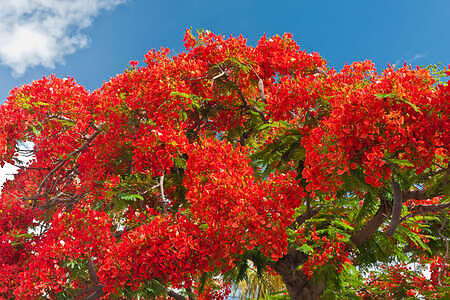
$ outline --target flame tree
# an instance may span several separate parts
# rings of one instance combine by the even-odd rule
[[[248,46],[243,36],[226,38],[204,30],[194,34],[188,30],[184,39],[186,51],[172,57],[166,48],[146,54],[144,68],[132,61],[128,69],[91,93],[71,79],[59,79],[53,76],[14,89],[0,109],[0,161],[19,165],[18,174],[4,185],[0,199],[0,297],[21,299],[115,299],[143,297],[172,297],[176,299],[224,299],[230,291],[231,274],[242,273],[248,265],[281,275],[290,299],[361,298],[444,297],[449,290],[448,237],[450,228],[448,166],[450,87],[436,78],[427,68],[390,67],[379,75],[370,61],[351,63],[338,72],[329,66],[319,54],[302,51],[290,35],[262,37],[255,47]],[[32,159],[27,165],[16,163],[25,155]],[[23,142],[32,143],[33,148],[23,148]],[[443,77],[450,75],[445,67]]]

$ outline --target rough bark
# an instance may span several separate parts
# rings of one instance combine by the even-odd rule
[[[325,287],[323,283],[315,283],[308,279],[302,270],[298,270],[297,267],[305,262],[307,258],[307,256],[298,250],[291,248],[285,256],[276,262],[271,264],[271,266],[282,278],[286,286],[289,295],[292,300],[311,300],[320,299],[320,297],[323,293]]]

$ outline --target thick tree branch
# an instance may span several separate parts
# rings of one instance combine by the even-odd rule
[[[379,208],[375,215],[367,223],[364,227],[357,231],[352,234],[351,241],[358,247],[365,243],[366,241],[370,239],[373,234],[377,232],[379,228],[385,221],[389,217],[390,212],[384,200],[380,198],[381,202]]]
[[[425,215],[429,213],[433,213],[450,207],[450,203],[444,203],[446,204],[426,205],[419,205],[414,207],[412,212],[402,218],[401,221],[402,222],[412,217],[419,215]]]
[[[392,214],[392,218],[390,223],[389,228],[386,233],[388,236],[392,236],[397,228],[401,222],[400,220],[403,202],[403,194],[401,190],[400,185],[396,182],[394,178],[392,176],[393,197]]]
[[[410,191],[405,191],[402,193],[403,201],[406,201],[410,199],[420,200],[424,200],[429,199],[440,196],[442,196],[443,192],[443,188],[448,185],[449,181],[449,169],[443,169],[443,168],[432,175],[435,175],[444,172],[448,172],[445,175],[445,180],[442,180],[439,186],[435,187],[433,192],[424,189],[420,190]]]
[[[320,208],[318,207],[314,208],[308,208],[303,214],[298,216],[294,221],[291,226],[292,228],[295,227],[301,226],[304,222],[311,218],[320,211]]]
[[[439,192],[433,193],[429,193],[428,191],[424,190],[419,190],[415,191],[411,191],[403,192],[402,194],[402,198],[405,202],[406,201],[410,199],[419,200],[423,200],[430,199],[441,195],[443,194]]]
[[[269,262],[268,265],[278,273],[282,278],[287,288],[290,295],[296,295],[292,299],[318,299],[323,290],[324,286],[320,283],[316,286],[309,280],[302,270],[299,270],[298,267],[306,262],[308,256],[302,252],[294,248],[289,248],[287,254],[282,257],[282,258],[275,262]],[[310,298],[311,297],[306,298],[302,295],[298,295],[297,296],[298,291],[303,291],[304,289],[317,292],[317,296]]]
[[[89,295],[83,298],[84,299],[85,299],[91,295],[92,293],[96,291],[97,287],[96,285],[85,288],[85,289],[82,290],[77,292],[73,297],[72,300],[79,299],[80,299],[80,297],[86,294],[88,294]]]
[[[445,256],[444,254],[443,261],[445,263],[447,263],[448,259],[449,251],[449,238],[445,237],[442,233],[442,231],[445,227],[446,226],[447,218],[445,215],[444,217],[440,227],[438,231],[439,236],[445,241],[446,247]],[[438,277],[438,282],[441,286],[442,285],[441,280],[442,275],[445,271],[445,268],[440,270]]]
[[[286,275],[293,274],[298,271],[300,271],[296,268],[306,262],[307,258],[307,255],[298,250],[294,248],[289,248],[287,254],[277,261],[275,262],[268,262],[268,265],[281,275]]]
[[[177,300],[188,300],[187,298],[182,295],[179,294],[172,290],[168,290],[168,296],[169,296]]]
[[[96,268],[92,260],[92,258],[89,258],[88,265],[88,270],[90,278],[94,283],[99,283],[99,280],[97,274]]]
[[[83,300],[96,300],[103,296],[103,292],[102,287],[98,286],[95,286],[96,290],[91,294],[85,297]]]
[[[89,258],[88,263],[88,270],[89,276],[94,285],[86,289],[81,292],[82,294],[89,293],[91,293],[90,294],[84,297],[83,300],[95,300],[100,298],[104,294],[103,291],[103,284],[101,284],[98,278],[96,268],[92,260],[92,258]]]

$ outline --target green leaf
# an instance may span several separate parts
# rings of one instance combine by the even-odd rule
[[[199,228],[202,230],[206,230],[210,227],[209,226],[208,224],[203,224],[199,225]]]
[[[390,163],[395,164],[399,166],[414,167],[414,164],[405,159],[385,159]]]
[[[179,156],[177,157],[176,157],[172,159],[174,163],[174,166],[181,169],[185,169],[187,165],[186,160]]]
[[[381,99],[390,98],[401,101],[411,106],[415,111],[419,113],[421,112],[419,108],[417,106],[406,99],[400,97],[394,92],[390,92],[392,93],[384,94],[375,94],[376,97],[381,98]]]
[[[141,195],[137,194],[122,194],[121,196],[120,194],[120,198],[123,200],[128,201],[134,201],[139,200],[143,201],[144,199]]]
[[[58,119],[57,120],[62,126],[67,127],[73,127],[75,125],[74,122],[68,120]]]
[[[302,246],[297,249],[299,250],[306,254],[312,254],[314,251],[314,249],[310,246],[307,244],[302,244]]]
[[[375,96],[382,99],[389,98],[395,98],[397,97],[396,93],[392,92],[391,93],[385,94],[375,94]]]
[[[331,225],[338,226],[344,229],[353,230],[354,228],[354,227],[343,222],[339,220],[333,220]]]
[[[40,134],[39,130],[33,125],[30,125],[33,132],[36,136],[39,136]]]
[[[49,106],[50,104],[40,101],[37,101],[33,103],[35,107],[36,106]]]
[[[397,98],[401,101],[411,106],[417,113],[421,113],[420,109],[417,106],[406,99],[401,98]]]

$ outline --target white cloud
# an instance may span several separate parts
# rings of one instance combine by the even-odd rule
[[[81,31],[91,25],[93,20],[102,10],[111,9],[127,0],[0,0],[0,63],[11,68],[15,76],[22,75],[28,67],[41,66],[54,68],[55,64],[63,61],[63,57],[74,52],[78,49],[86,46],[89,38]]]
[[[6,165],[2,168],[0,168],[0,192],[1,194],[2,187],[5,181],[8,180],[12,180],[17,171],[18,168],[10,164],[4,164]]]
[[[1,195],[2,188],[4,183],[8,180],[12,180],[14,179],[14,175],[18,173],[19,168],[18,167],[8,163],[4,163],[6,164],[2,167],[0,167],[0,193]],[[34,159],[34,155],[30,156],[27,156],[19,154],[16,157],[16,165],[21,166],[26,166],[30,164],[33,160]],[[21,150],[32,150],[34,147],[34,143],[30,142],[21,142],[17,145],[21,152]]]

